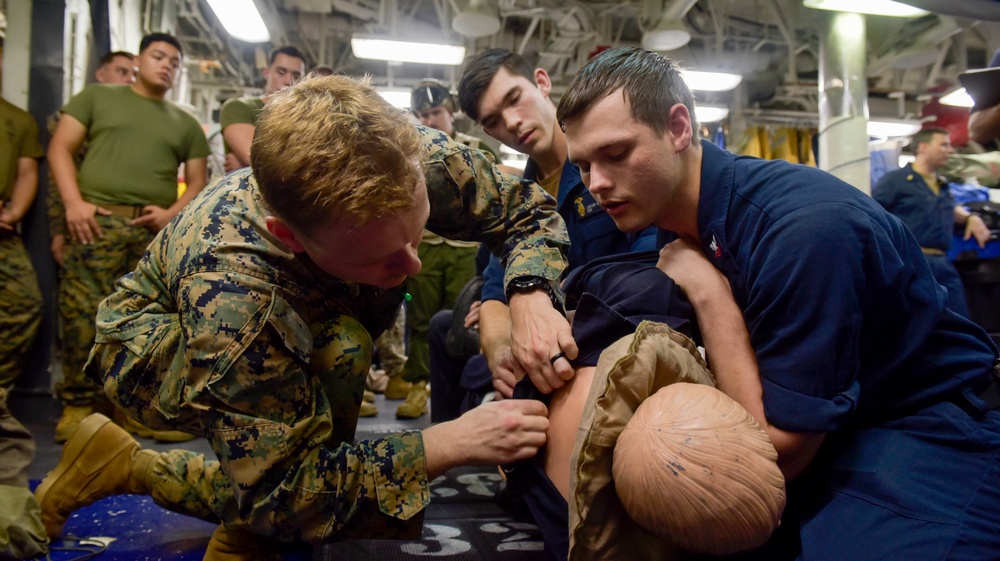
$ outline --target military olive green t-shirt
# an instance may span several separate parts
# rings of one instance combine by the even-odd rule
[[[220,126],[223,131],[228,125],[235,124],[249,124],[255,127],[264,107],[264,102],[262,98],[258,97],[245,97],[241,98],[231,98],[224,102],[220,110]],[[225,147],[226,152],[232,152],[227,143]]]
[[[177,174],[179,165],[188,160],[207,156],[210,152],[204,131],[196,119],[171,101],[148,98],[135,93],[130,86],[95,84],[87,87],[67,103],[62,112],[80,121],[87,129],[88,151],[76,176],[83,199],[96,204],[152,204],[166,208],[176,201],[178,188]]]
[[[0,200],[8,200],[12,195],[13,187],[17,176],[18,162],[19,158],[39,158],[43,156],[44,152],[39,142],[37,124],[31,115],[0,98],[0,183]]]

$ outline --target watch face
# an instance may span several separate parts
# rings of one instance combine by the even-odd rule
[[[511,289],[520,290],[525,290],[539,288],[543,288],[546,284],[545,279],[535,278],[515,278],[510,284]]]

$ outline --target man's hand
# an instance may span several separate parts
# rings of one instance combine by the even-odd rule
[[[544,444],[549,425],[548,410],[544,404],[535,400],[506,400],[484,404],[469,411],[455,420],[434,425],[424,430],[423,435],[428,475],[431,479],[453,467],[461,465],[489,465],[504,464],[533,457]]]
[[[82,200],[78,203],[73,205],[66,204],[66,215],[67,229],[73,242],[87,244],[91,244],[97,239],[103,238],[103,234],[94,217],[98,214],[107,216],[112,214],[109,210],[101,208],[94,204]]]
[[[678,239],[662,247],[656,267],[673,279],[676,284],[683,290],[693,305],[702,298],[711,298],[715,296],[724,295],[727,299],[732,299],[732,293],[728,281],[722,273],[712,265],[699,249],[683,239]]]
[[[226,153],[224,161],[224,169],[227,174],[242,168],[244,167],[238,159],[233,153],[229,152],[230,153]]]
[[[155,234],[165,227],[174,216],[170,211],[161,207],[153,205],[147,205],[143,207],[143,215],[130,221],[132,225],[143,227]]]
[[[991,239],[992,233],[980,216],[976,214],[972,214],[965,220],[965,228],[963,240],[968,240],[974,236],[980,248],[985,248],[987,242]]]
[[[514,387],[520,378],[515,374],[513,364],[511,348],[508,345],[494,350],[486,356],[488,366],[492,375],[492,383],[495,390],[504,398],[511,398]]]
[[[66,237],[62,234],[57,234],[52,237],[50,249],[53,257],[60,267],[62,267],[64,263]]]
[[[578,349],[572,337],[570,325],[564,316],[554,308],[548,294],[541,290],[514,294],[510,302],[512,349],[514,371],[518,378],[527,373],[537,389],[546,394],[564,385],[576,373],[568,361],[577,358]]]
[[[19,218],[14,216],[13,212],[6,208],[3,201],[0,201],[0,231],[14,231]]]
[[[482,305],[482,301],[478,300],[471,304],[470,308],[464,320],[464,327],[468,328],[477,326],[480,316],[480,309]]]

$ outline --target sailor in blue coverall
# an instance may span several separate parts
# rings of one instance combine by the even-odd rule
[[[564,219],[571,242],[568,254],[568,272],[594,259],[610,255],[659,248],[668,238],[668,234],[651,227],[636,234],[626,234],[618,230],[614,222],[595,201],[581,180],[577,167],[568,162],[563,166],[558,189],[557,210]],[[492,390],[492,378],[484,354],[479,354],[464,362],[447,357],[440,350],[432,355],[431,382],[432,421],[437,422],[456,417],[471,405],[475,405],[484,393]],[[485,283],[482,290],[481,301],[496,300],[506,303],[503,282],[503,268],[496,256],[492,256],[484,273]],[[526,180],[536,180],[536,169],[530,158],[523,173]],[[433,322],[437,325],[450,325],[451,317],[440,312]],[[475,390],[474,394],[467,396],[468,390]]]
[[[800,539],[803,553],[820,551],[839,559],[985,559],[1000,556],[1000,415],[994,366],[998,350],[983,329],[949,309],[946,291],[934,281],[920,247],[905,226],[856,189],[814,169],[733,156],[703,141],[702,186],[698,222],[705,255],[726,275],[745,318],[762,377],[764,405],[768,421],[784,430],[827,434],[810,470],[789,485],[789,505],[778,537]]]
[[[734,155],[692,135],[694,101],[674,62],[636,47],[605,50],[586,64],[561,98],[558,115],[565,128],[571,160],[580,164],[597,201],[626,201],[613,207],[615,223],[634,229],[653,223],[676,231],[681,239],[668,245],[658,265],[684,289],[694,307],[716,379],[748,410],[764,419],[788,482],[788,503],[779,529],[762,549],[735,556],[740,559],[867,560],[980,560],[1000,558],[1000,383],[997,376],[997,347],[983,329],[948,308],[946,290],[935,281],[919,244],[903,223],[862,192],[827,173],[809,167]],[[711,315],[724,282],[748,331],[752,355],[734,364],[731,349],[712,358],[712,340],[723,326]],[[636,91],[652,92],[670,111],[646,112]],[[628,146],[626,155],[610,161],[606,146]],[[743,380],[759,380],[763,394],[743,390]]]
[[[980,217],[961,207],[956,207],[956,202],[946,179],[937,175],[937,169],[945,164],[953,151],[946,130],[930,128],[920,131],[910,143],[917,155],[916,162],[907,164],[902,168],[885,174],[872,189],[872,197],[904,223],[915,237],[927,259],[934,276],[948,291],[949,306],[963,317],[970,317],[961,279],[956,268],[946,255],[952,244],[956,222],[962,223],[967,231],[966,239],[975,232],[982,248],[984,242],[989,239],[990,233]],[[926,179],[920,171],[929,172]]]

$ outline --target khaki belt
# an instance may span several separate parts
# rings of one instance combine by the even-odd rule
[[[119,205],[97,204],[98,207],[110,211],[112,215],[132,219],[142,216],[144,205]]]
[[[922,251],[925,255],[938,256],[942,256],[946,254],[944,250],[933,248],[920,247]]]

